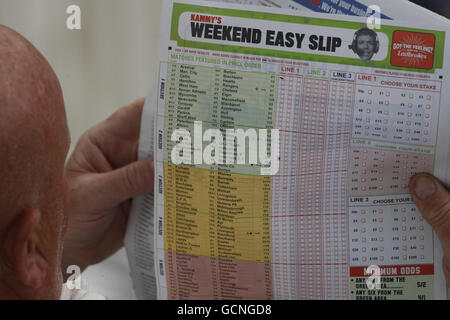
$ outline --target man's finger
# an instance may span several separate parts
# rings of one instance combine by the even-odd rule
[[[419,174],[413,177],[410,182],[410,191],[414,200],[422,215],[433,228],[440,240],[444,251],[444,272],[447,278],[447,283],[450,283],[448,268],[450,264],[450,194],[442,185],[438,180],[429,174]]]
[[[106,134],[115,136],[118,138],[126,140],[136,140],[139,136],[142,112],[145,101],[145,98],[140,98],[132,103],[120,109],[113,114],[106,120],[100,124],[95,129],[99,131],[99,135],[103,134],[103,130]]]
[[[113,168],[121,167],[131,162],[136,160],[141,123],[142,112],[145,98],[141,98],[117,111],[106,120],[89,130],[89,142],[96,146],[103,154],[110,163]]]
[[[134,162],[123,167],[109,172],[96,175],[93,179],[91,187],[96,197],[97,202],[101,206],[104,204],[109,207],[117,205],[135,196],[147,193],[153,192],[154,186],[154,173],[153,158],[149,158]]]

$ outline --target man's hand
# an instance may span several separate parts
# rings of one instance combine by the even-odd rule
[[[87,131],[80,139],[66,167],[66,174],[69,186],[68,227],[63,259],[63,269],[72,264],[77,265],[83,269],[89,265],[97,263],[105,259],[122,247],[131,205],[131,198],[137,195],[152,192],[154,180],[153,169],[153,159],[147,159],[136,162],[141,118],[144,99],[140,99],[116,112],[108,119]]]
[[[444,273],[447,282],[447,286],[450,287],[450,194],[437,179],[428,174],[418,174],[411,179],[410,184],[410,191],[416,204],[424,217],[433,228],[439,238],[443,248],[444,253],[443,266]]]

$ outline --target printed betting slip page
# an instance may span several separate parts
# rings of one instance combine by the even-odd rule
[[[447,183],[449,135],[448,86],[448,26],[413,25],[399,21],[383,21],[380,29],[367,29],[365,18],[321,14],[298,11],[193,1],[165,1],[162,18],[158,82],[147,99],[142,121],[139,157],[155,156],[155,193],[135,198],[125,241],[136,295],[141,299],[446,299],[446,289],[442,269],[442,252],[438,239],[415,207],[408,190],[409,179],[415,172],[431,172]],[[379,287],[372,289],[366,284],[373,266],[378,267],[381,275]],[[231,131],[245,133],[244,139],[227,135]]]

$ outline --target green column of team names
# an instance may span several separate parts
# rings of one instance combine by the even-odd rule
[[[245,131],[253,127],[258,134],[258,129],[272,129],[274,126],[277,83],[277,77],[275,73],[254,72],[174,63],[167,63],[167,76],[165,105],[164,116],[160,110],[159,115],[165,117],[165,131],[163,141],[164,151],[164,161],[171,163],[171,152],[176,143],[170,140],[174,129],[184,128],[190,132],[192,141],[194,137],[194,121],[202,121],[203,134],[208,129],[220,129],[224,137],[223,144],[225,153],[225,130],[239,128]],[[229,165],[219,166],[219,170],[233,173],[250,174],[260,174],[260,167],[256,165],[250,165],[247,160],[245,165]],[[210,165],[202,164],[193,167],[207,169],[212,169]],[[212,142],[203,142],[203,151],[207,145]],[[246,144],[248,153],[248,138]],[[248,154],[245,155],[248,161]]]

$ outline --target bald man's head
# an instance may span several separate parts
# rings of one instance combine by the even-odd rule
[[[24,38],[10,29],[0,26],[0,216],[0,299],[2,295],[2,285],[26,298],[38,297],[51,298],[60,288],[60,279],[54,279],[55,274],[60,275],[59,265],[61,257],[65,220],[65,199],[66,187],[64,173],[64,164],[69,145],[69,138],[62,94],[58,79],[45,58]]]

